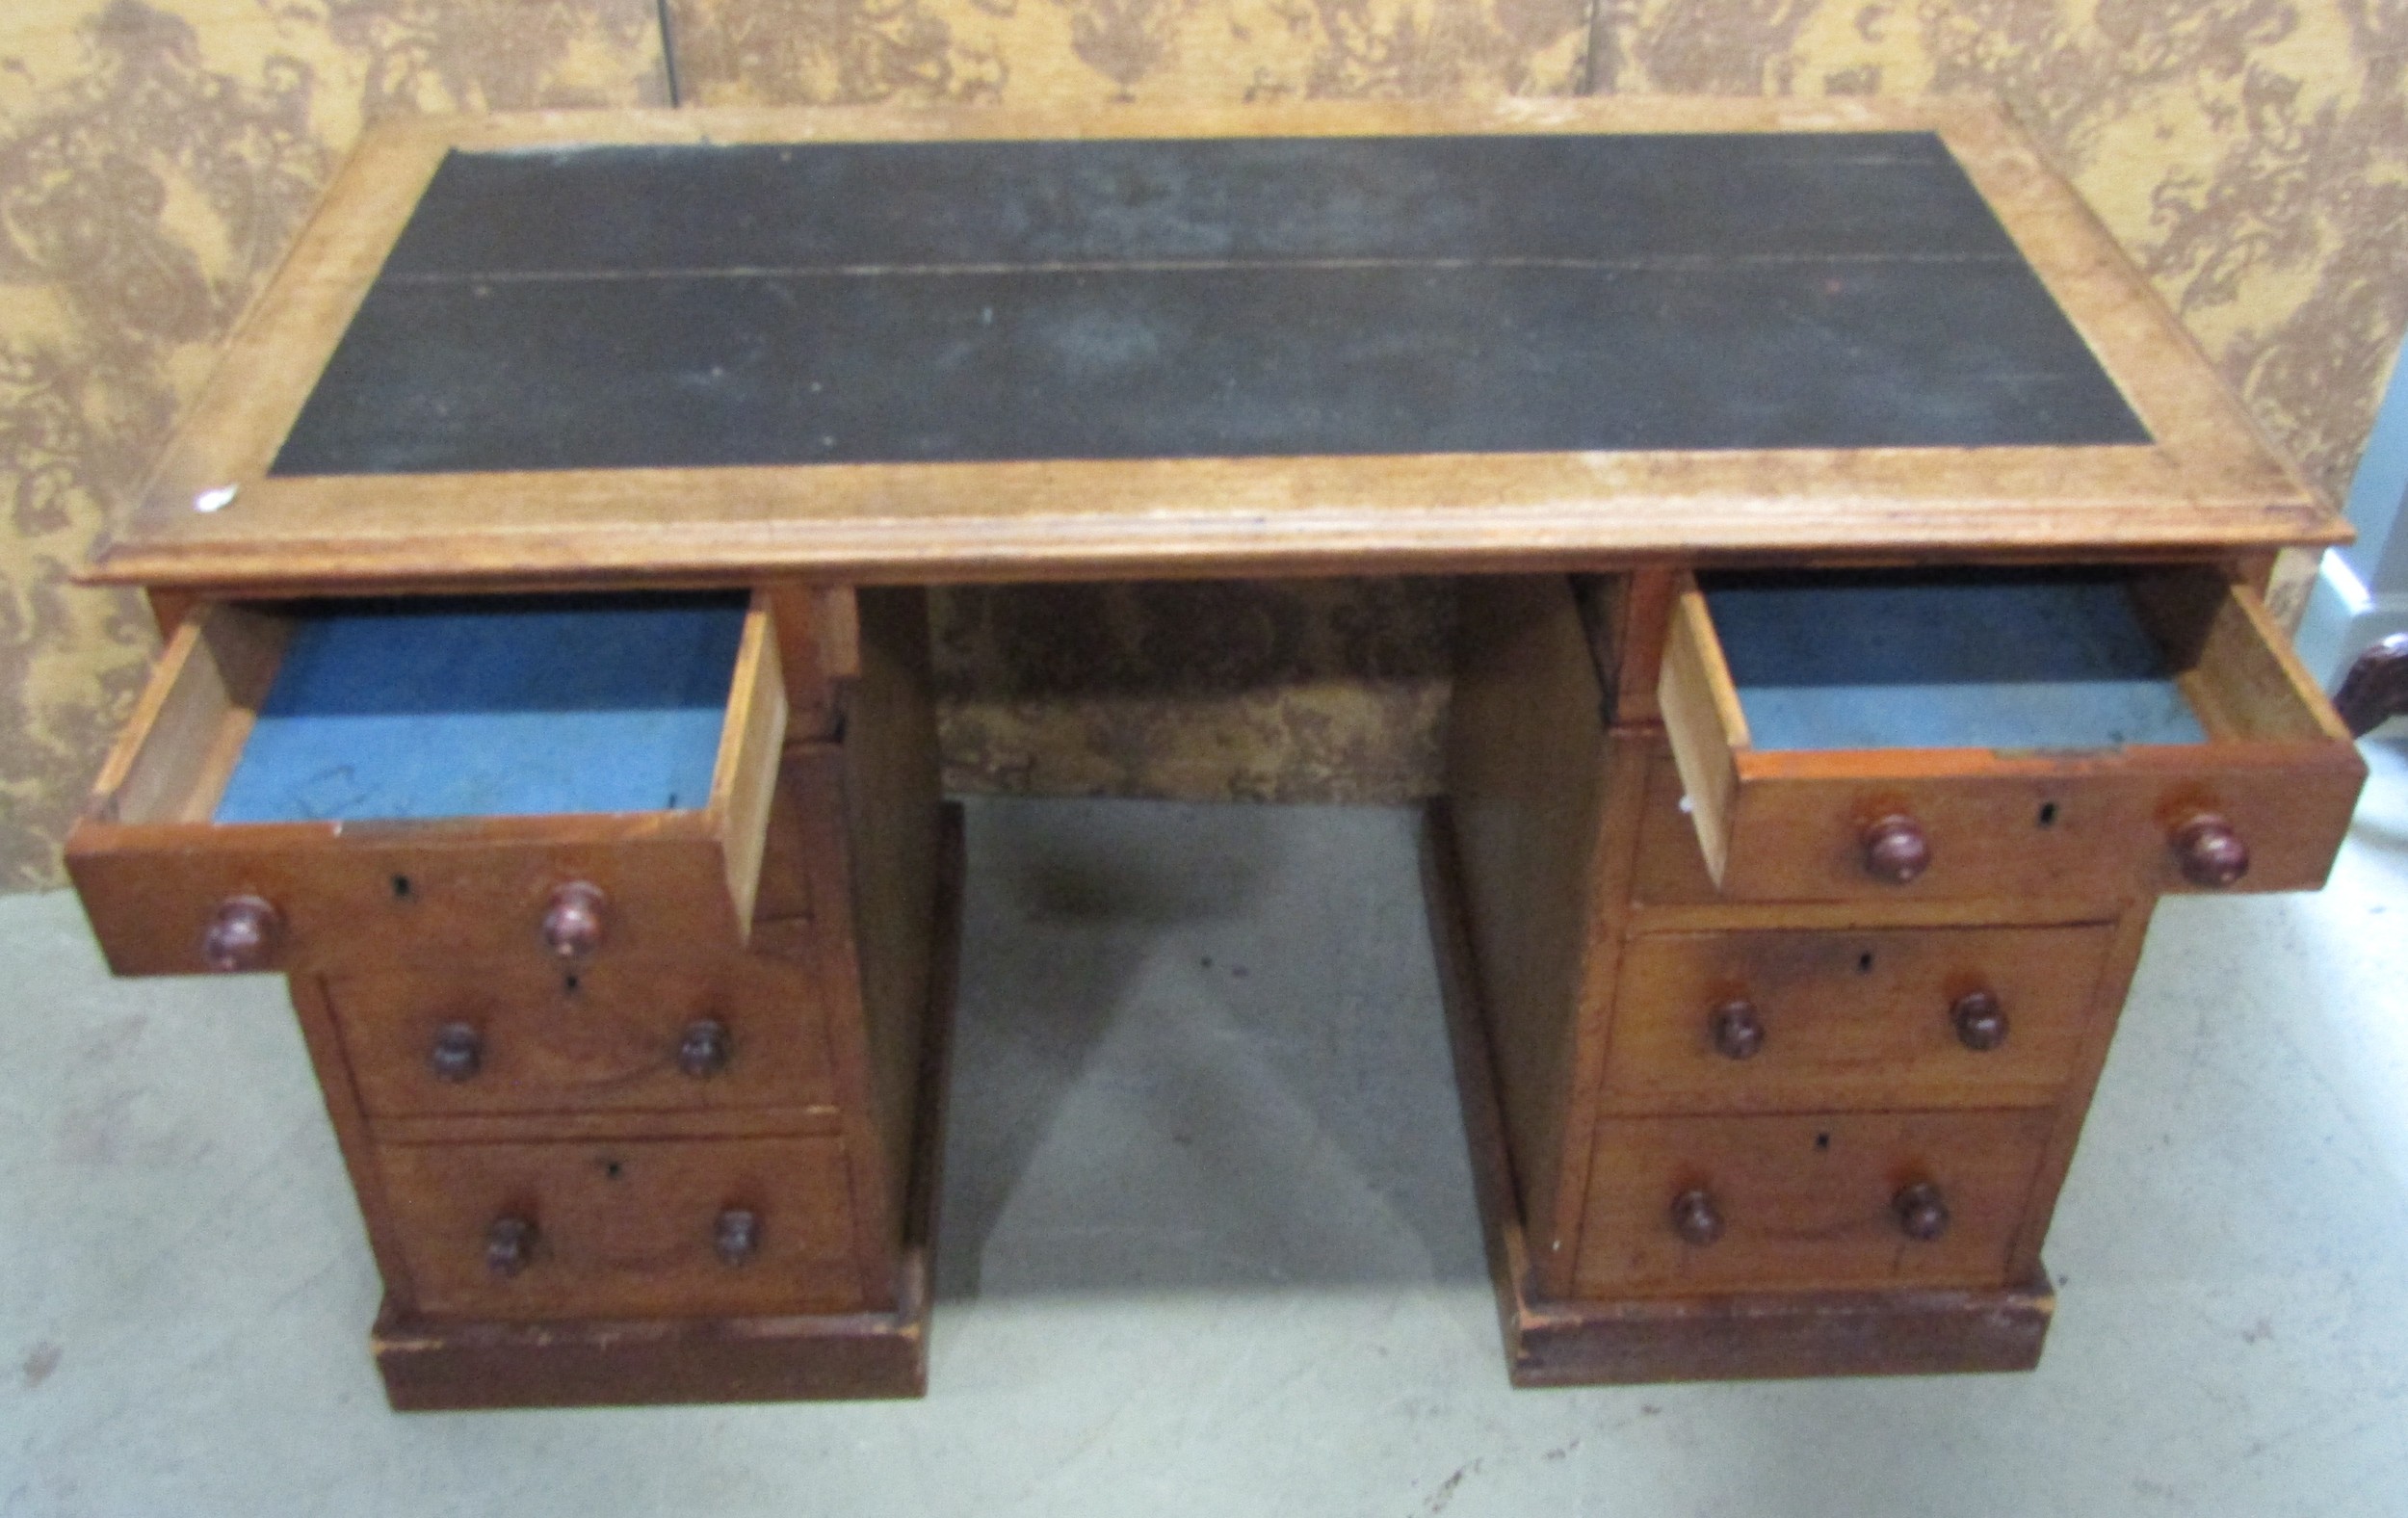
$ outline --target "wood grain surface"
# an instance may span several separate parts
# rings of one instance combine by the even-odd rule
[[[747,1106],[827,1106],[835,1100],[819,977],[814,964],[741,954],[702,959],[688,967],[597,965],[573,973],[535,963],[367,974],[332,979],[328,994],[364,1106],[374,1118],[487,1113],[706,1112]],[[723,1068],[692,1073],[680,1066],[680,1049],[689,1030],[705,1020],[724,1029],[729,1050]],[[478,1050],[474,1073],[446,1079],[433,1070],[431,1055],[445,1029],[470,1029]]]
[[[2099,926],[1647,934],[1628,946],[1613,1015],[1604,1106],[1618,1112],[1804,1111],[1853,1107],[2049,1106],[2056,1102],[2083,1046],[2111,930]],[[1950,1016],[1956,1000],[1978,991],[1997,998],[2008,1022],[2005,1042],[1984,1051],[1966,1047]],[[1734,1001],[1746,1002],[1763,1029],[1761,1048],[1737,1060],[1715,1048],[1710,1024],[1715,1009]]]
[[[756,597],[745,619],[708,796],[691,810],[370,822],[211,823],[217,798],[243,750],[283,643],[278,617],[240,606],[209,605],[183,623],[67,843],[67,865],[114,971],[126,975],[204,971],[200,938],[221,903],[245,894],[268,900],[284,919],[275,948],[260,967],[286,970],[543,959],[538,929],[550,891],[567,880],[588,880],[608,898],[605,954],[617,960],[684,956],[708,944],[741,945],[750,929],[788,707],[767,597]]]
[[[528,1321],[603,1317],[706,1318],[797,1312],[847,1312],[860,1308],[843,1146],[840,1139],[798,1138],[380,1145],[376,1158],[395,1213],[419,1312],[429,1317]],[[510,1276],[488,1268],[486,1230],[504,1217],[521,1218],[535,1228],[530,1263]],[[729,1208],[749,1209],[760,1220],[758,1256],[731,1266],[714,1251],[715,1220]]]
[[[2009,1112],[1831,1112],[1786,1115],[1620,1118],[1600,1122],[1577,1280],[1579,1296],[1601,1298],[1755,1290],[1811,1291],[1919,1286],[2004,1286],[2026,1202],[2051,1126],[2051,1110]],[[1951,1216],[1946,1234],[1930,1243],[1906,1238],[1891,1211],[1895,1193],[1917,1181],[1937,1185]],[[1668,1217],[1674,1198],[1693,1188],[1710,1193],[1725,1220],[1723,1237],[1703,1246],[1683,1242]]]
[[[1726,900],[1902,902],[1944,897],[2100,897],[2202,889],[2184,876],[2171,840],[2186,818],[2205,813],[2226,818],[2249,846],[2249,870],[2231,889],[2264,891],[2318,888],[2345,833],[2366,769],[2326,700],[2249,589],[2204,566],[2135,575],[2133,600],[2167,649],[2207,742],[2051,749],[1964,747],[1769,750],[1757,747],[1706,596],[1688,583],[1676,605],[1658,692],[1699,849]],[[1884,815],[1910,817],[1929,843],[1929,867],[1905,883],[1875,877],[1863,865],[1863,830]]]
[[[1578,1180],[1564,1175],[1576,1115],[1574,1073],[1604,1011],[1590,988],[1608,992],[1619,935],[1610,926],[1621,904],[1610,862],[1629,849],[1608,826],[1612,785],[1606,764],[1601,691],[1566,582],[1560,576],[1467,580],[1462,596],[1463,634],[1450,733],[1448,794],[1450,867],[1471,975],[1479,987],[1498,1104],[1513,1156],[1518,1211],[1545,1244],[1545,1267],[1560,1269],[1569,1257],[1554,1241],[1578,1226]]]

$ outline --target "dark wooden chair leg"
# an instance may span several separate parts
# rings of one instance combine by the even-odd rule
[[[2395,716],[2408,715],[2408,633],[2393,635],[2369,648],[2352,664],[2334,697],[2335,708],[2353,735],[2363,736]]]

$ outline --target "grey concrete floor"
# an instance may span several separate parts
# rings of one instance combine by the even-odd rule
[[[2042,1367],[2030,1375],[1512,1392],[1504,1375],[1416,882],[1413,816],[1400,810],[991,801],[971,807],[972,879],[929,1399],[919,1402],[400,1416],[385,1411],[363,1344],[379,1292],[298,1036],[274,981],[109,982],[65,894],[0,900],[0,1512],[11,1514],[630,1513],[1931,1514],[2408,1513],[2408,752],[2370,745],[2378,775],[2331,888],[2320,896],[2171,901],[2162,909],[2049,1244],[2061,1306]]]

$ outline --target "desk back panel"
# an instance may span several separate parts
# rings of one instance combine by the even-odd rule
[[[952,587],[930,596],[946,782],[955,792],[1398,803],[1438,795],[1457,625],[1454,583],[1442,577]]]

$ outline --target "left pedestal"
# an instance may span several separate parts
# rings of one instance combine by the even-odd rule
[[[913,1396],[924,1390],[929,1252],[958,891],[959,827],[939,798],[920,595],[774,589],[656,595],[413,597],[375,602],[202,604],[186,615],[68,846],[68,864],[110,965],[120,974],[269,970],[285,975],[386,1291],[374,1348],[396,1408]]]

